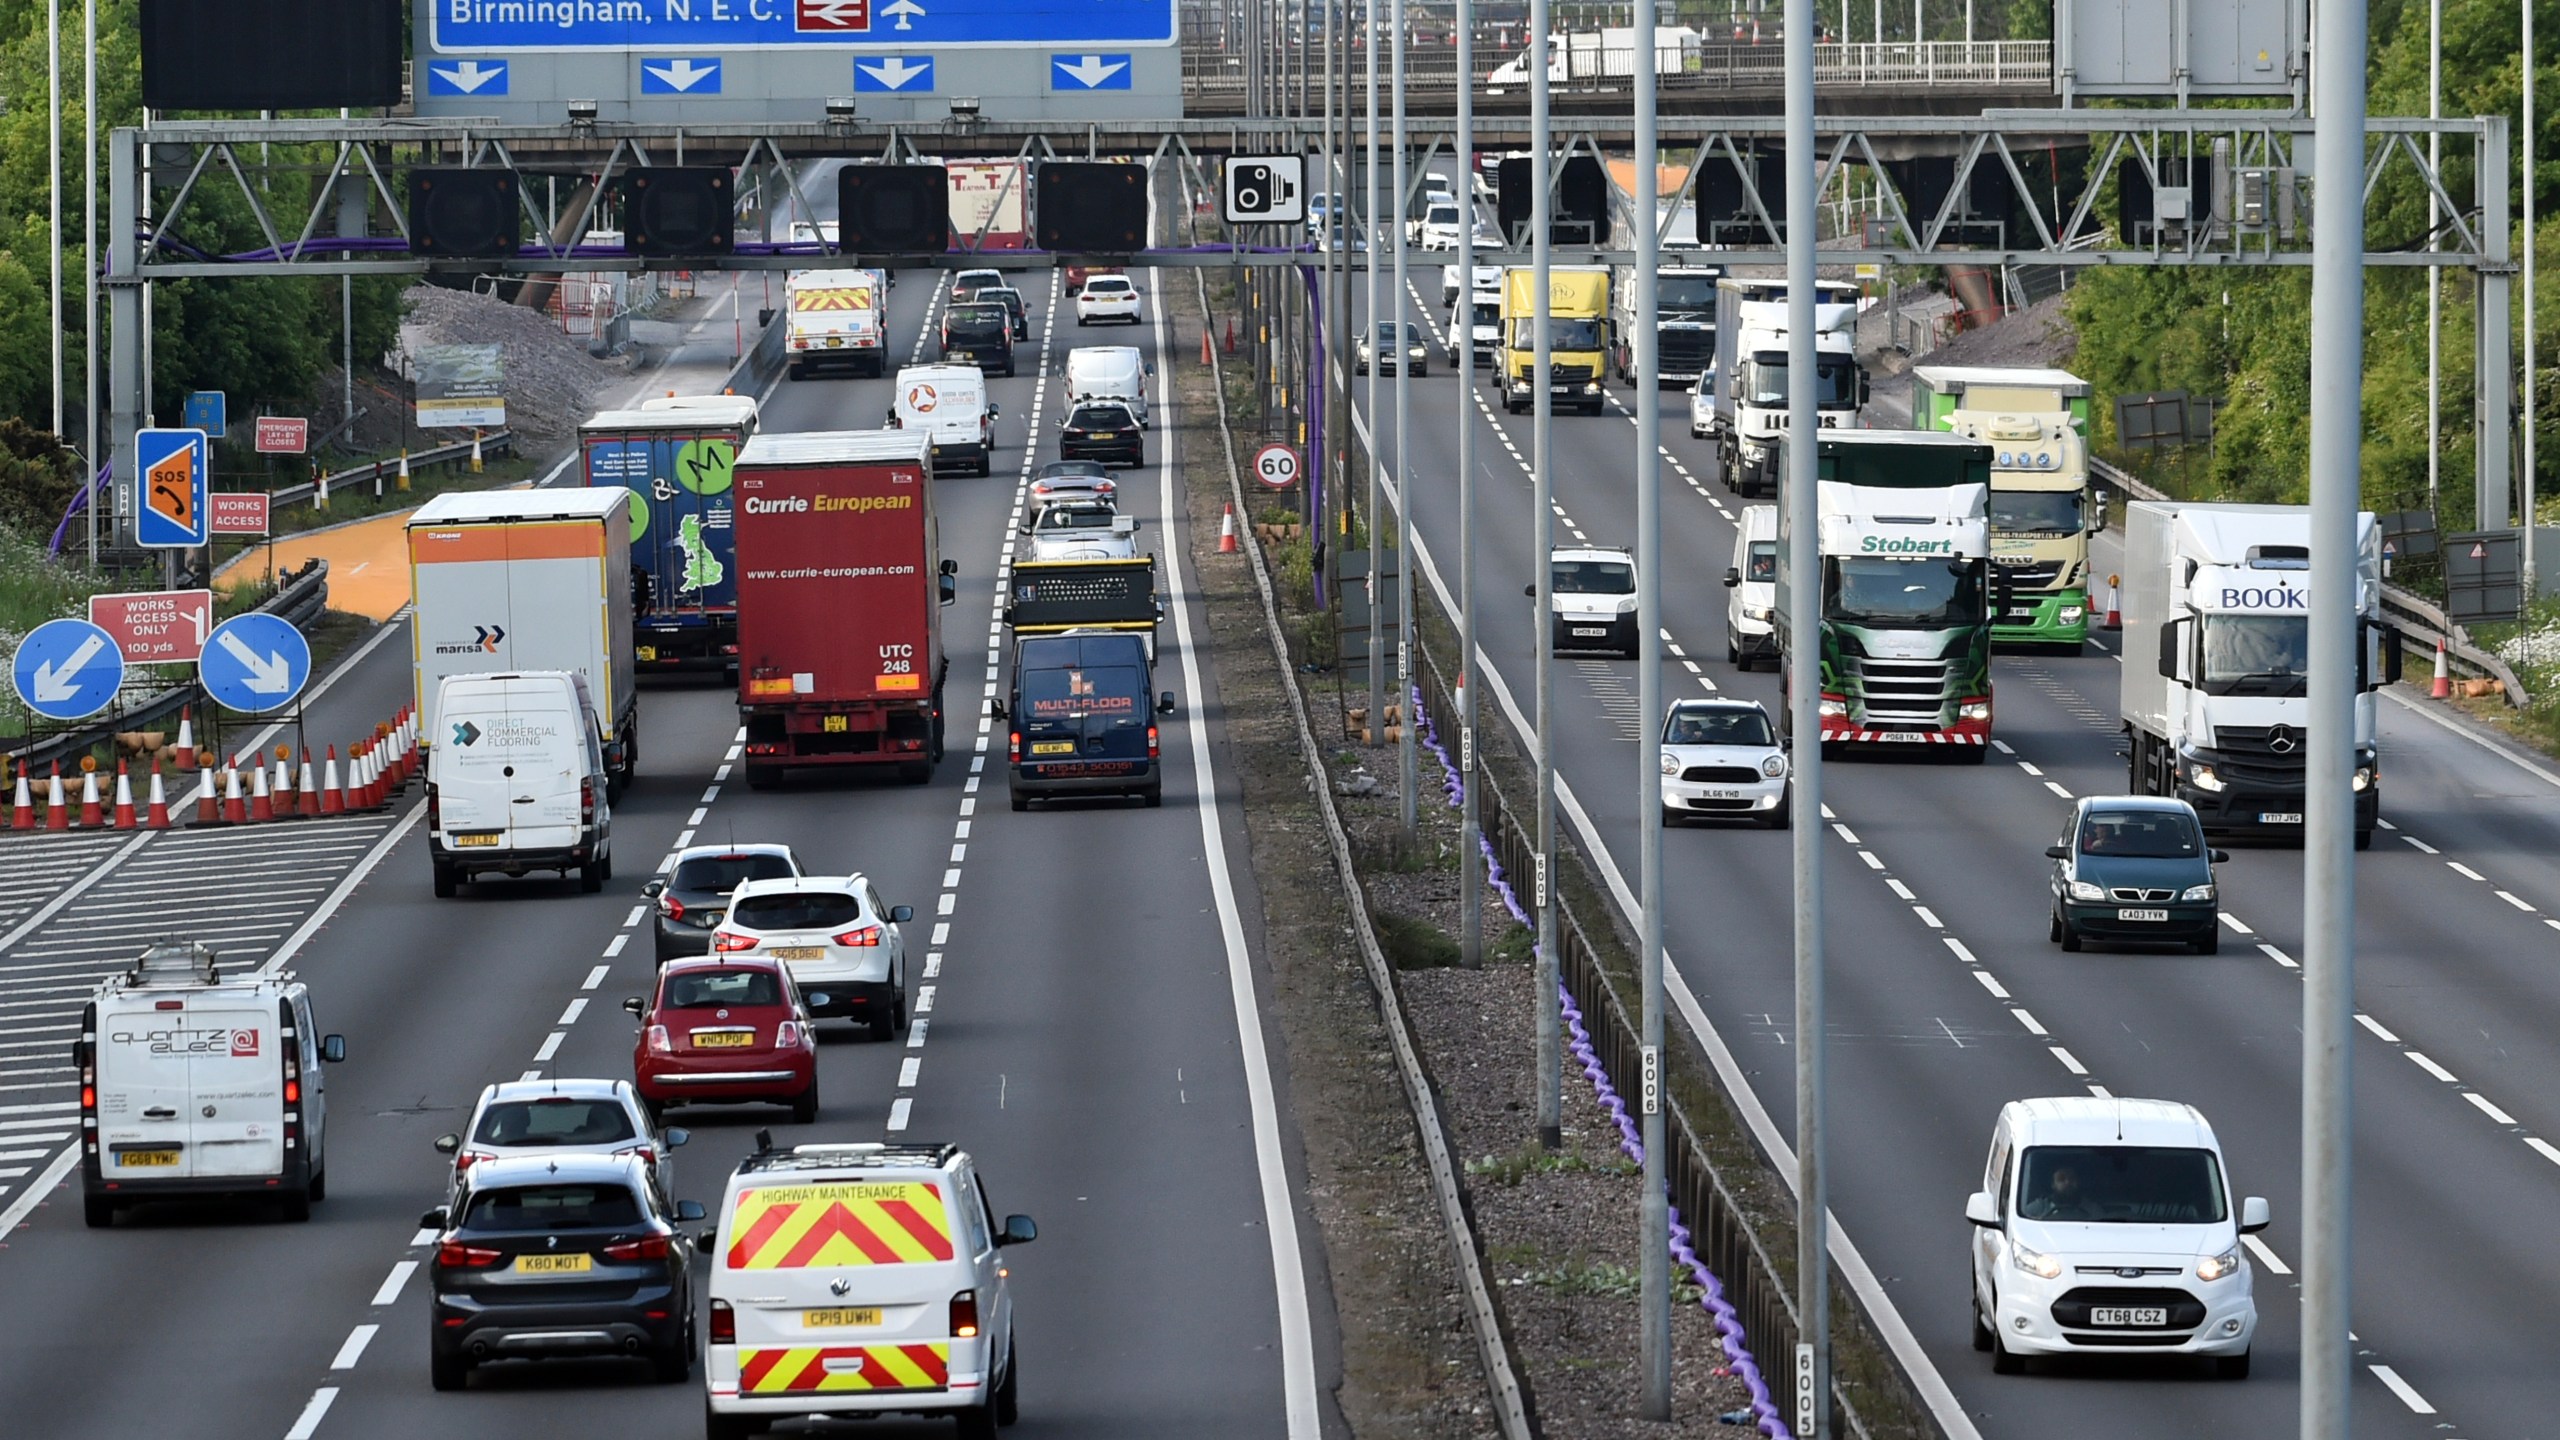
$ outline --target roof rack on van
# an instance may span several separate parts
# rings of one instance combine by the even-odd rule
[[[217,952],[200,942],[170,939],[152,944],[143,951],[126,977],[129,984],[138,986],[156,983],[216,984],[221,979]]]
[[[878,1142],[850,1143],[802,1144],[783,1151],[763,1146],[739,1166],[739,1173],[765,1173],[856,1168],[938,1167],[947,1163],[961,1148],[952,1142],[886,1144]]]

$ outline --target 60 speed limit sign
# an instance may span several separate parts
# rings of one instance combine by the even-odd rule
[[[1301,468],[1299,454],[1290,446],[1279,441],[1262,446],[1253,457],[1253,470],[1258,480],[1267,487],[1276,490],[1288,489],[1297,483]]]

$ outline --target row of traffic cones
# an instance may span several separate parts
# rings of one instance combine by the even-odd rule
[[[190,721],[182,719],[177,769],[197,771],[194,824],[208,826],[359,813],[388,807],[416,774],[420,763],[414,714],[405,708],[395,720],[377,725],[373,736],[349,747],[343,778],[337,746],[331,744],[317,764],[305,746],[296,769],[288,750],[280,746],[271,764],[263,758],[232,756],[227,764],[206,764],[194,751]],[[80,776],[79,828],[166,829],[172,824],[167,788],[157,756],[147,762],[147,800],[137,806],[128,762],[117,762],[111,812],[101,794],[101,774],[92,768]],[[43,815],[39,821],[34,779],[23,766],[16,777],[10,829],[66,831],[74,826],[61,766],[57,761],[44,783]]]

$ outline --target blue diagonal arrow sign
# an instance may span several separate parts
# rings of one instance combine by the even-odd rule
[[[295,626],[273,615],[251,612],[224,621],[208,635],[199,664],[200,679],[207,693],[220,704],[240,713],[257,714],[282,708],[301,692],[310,675],[311,653],[307,642]]]
[[[83,619],[61,618],[41,624],[22,641],[12,665],[12,678],[19,697],[36,715],[55,720],[77,720],[99,712],[113,700],[123,680],[124,662],[120,647],[104,629]]]

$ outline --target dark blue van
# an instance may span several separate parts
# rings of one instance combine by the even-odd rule
[[[1150,701],[1151,667],[1146,636],[1131,632],[1073,631],[1062,634],[1022,636],[1016,643],[1009,702],[998,714],[1010,721],[1009,784],[1012,809],[1022,811],[1032,799],[1096,795],[1139,796],[1149,808],[1162,804],[1162,786],[1156,714],[1172,714],[1176,704],[1170,691]]]

